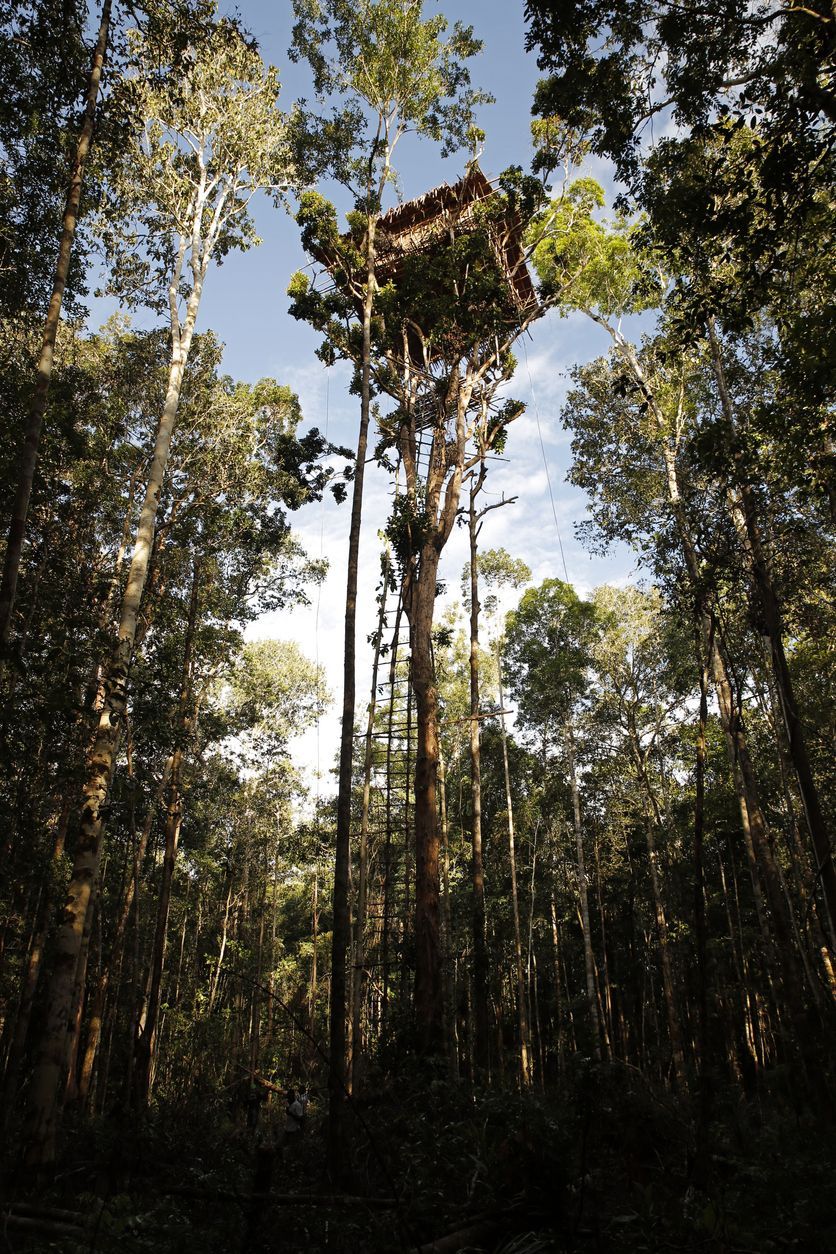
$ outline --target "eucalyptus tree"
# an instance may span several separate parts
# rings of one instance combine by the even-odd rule
[[[32,943],[26,948],[27,928],[21,934],[20,998],[14,1017],[15,1042],[7,1057],[8,1096],[17,1095],[13,1074],[21,1058],[45,951],[39,940],[47,937],[56,896],[65,886],[52,870],[53,850],[74,836],[73,802],[83,780],[85,752],[94,721],[100,669],[133,522],[136,486],[144,470],[143,444],[148,434],[148,408],[161,404],[165,393],[159,381],[168,351],[157,335],[129,334],[113,322],[95,337],[63,329],[58,342],[52,396],[52,420],[45,434],[39,471],[40,488],[30,519],[31,564],[20,590],[20,629],[16,642],[16,661],[5,690],[0,753],[3,763],[0,803],[4,818],[4,855],[9,921],[14,927],[18,873],[27,867],[30,880],[42,883]]]
[[[318,95],[336,97],[340,103],[333,119],[307,120],[304,142],[307,147],[318,138],[325,152],[338,150],[332,170],[353,198],[349,238],[340,239],[329,206],[310,196],[302,201],[300,217],[305,247],[333,271],[338,288],[329,302],[300,300],[305,294],[298,281],[292,286],[293,312],[327,333],[325,357],[348,356],[358,367],[361,406],[353,489],[347,572],[342,710],[332,967],[331,1062],[332,1166],[340,1155],[338,1123],[346,1049],[346,962],[350,931],[348,893],[355,682],[355,623],[362,502],[372,390],[371,365],[371,330],[377,290],[377,229],[385,192],[394,175],[393,160],[397,144],[409,132],[441,143],[443,153],[455,151],[472,138],[474,108],[490,98],[471,89],[467,61],[482,48],[471,29],[457,23],[446,40],[447,21],[440,14],[426,19],[422,0],[294,0],[295,23],[291,56],[310,63]]]
[[[120,87],[145,126],[127,148],[102,216],[103,233],[112,262],[110,288],[128,298],[145,298],[156,310],[167,310],[171,339],[167,392],[158,427],[119,615],[119,622],[85,785],[80,829],[65,908],[54,951],[47,1011],[31,1093],[26,1157],[33,1166],[49,1162],[54,1156],[64,1043],[79,951],[101,856],[105,809],[116,759],[141,600],[146,581],[158,509],[187,364],[209,265],[233,249],[245,249],[256,241],[249,205],[259,190],[279,197],[296,178],[289,158],[286,121],[276,107],[279,87],[275,70],[266,68],[251,43],[230,22],[218,21],[192,49],[186,71],[178,57],[170,63],[171,76],[143,74],[143,65],[159,63],[159,41],[151,54],[139,32],[134,41],[136,70]],[[177,28],[170,30],[172,54],[177,46]]]

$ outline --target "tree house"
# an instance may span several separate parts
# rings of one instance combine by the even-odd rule
[[[396,282],[406,259],[412,255],[428,252],[450,239],[453,235],[475,230],[479,224],[478,208],[490,202],[497,194],[480,168],[474,163],[463,178],[453,185],[442,184],[421,196],[389,210],[378,219],[376,276],[379,283]],[[514,302],[522,319],[529,317],[538,300],[527,268],[522,241],[523,225],[515,213],[490,224],[489,233],[495,258],[506,280]]]
[[[397,284],[409,259],[439,249],[464,233],[486,228],[491,248],[521,325],[538,312],[537,296],[528,271],[523,243],[523,223],[513,211],[499,217],[489,218],[479,211],[499,195],[475,162],[462,179],[452,185],[444,183],[411,200],[388,210],[377,219],[375,276],[379,285]],[[419,336],[413,333],[410,337],[410,355],[414,366],[420,371],[426,368],[426,356]],[[336,259],[323,250],[315,255],[332,275],[337,269]],[[362,300],[355,295],[358,313],[362,312]],[[433,359],[442,357],[440,348]]]

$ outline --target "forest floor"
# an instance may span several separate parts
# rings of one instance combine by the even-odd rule
[[[242,1128],[243,1110],[203,1102],[158,1108],[141,1128],[107,1121],[70,1130],[63,1159],[49,1185],[27,1192],[13,1170],[12,1143],[7,1141],[0,1251],[18,1254],[41,1250],[199,1254],[270,1254],[273,1250],[337,1254],[383,1254],[387,1251],[508,1254],[699,1251],[705,1254],[834,1254],[836,1250],[836,1142],[831,1124],[815,1114],[793,1110],[778,1094],[761,1094],[731,1107],[718,1090],[701,1152],[691,1106],[650,1085],[631,1068],[579,1066],[556,1090],[525,1095],[493,1089],[476,1098],[466,1085],[415,1072],[369,1084],[348,1119],[349,1148],[343,1177],[337,1184],[327,1179],[324,1116],[315,1099],[296,1153],[284,1160],[267,1128]]]

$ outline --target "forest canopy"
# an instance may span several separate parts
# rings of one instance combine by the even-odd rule
[[[9,1249],[390,1251],[820,1251],[836,1246],[832,1177],[836,1000],[836,622],[834,402],[834,12],[822,2],[528,0],[502,15],[421,0],[286,0],[276,49],[256,0],[234,13],[210,0],[0,0],[0,1121],[0,1223]],[[498,31],[512,29],[528,78],[523,92]]]

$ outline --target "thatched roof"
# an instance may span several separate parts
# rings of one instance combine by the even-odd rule
[[[395,280],[406,256],[429,250],[448,237],[451,230],[465,231],[476,222],[478,205],[489,200],[496,193],[478,165],[473,164],[464,177],[455,184],[441,184],[419,197],[392,208],[379,217],[376,231],[377,251],[376,276],[381,283]],[[491,232],[497,257],[506,275],[520,313],[529,313],[537,304],[536,294],[527,268],[522,242],[522,224],[516,215]],[[330,270],[334,260],[323,254],[316,258]]]
[[[378,232],[396,239],[411,234],[418,228],[430,232],[435,224],[437,229],[445,226],[451,217],[460,224],[473,217],[473,209],[480,202],[488,199],[494,194],[490,183],[479,167],[474,164],[463,178],[453,185],[444,183],[411,200],[389,209],[378,220]]]

